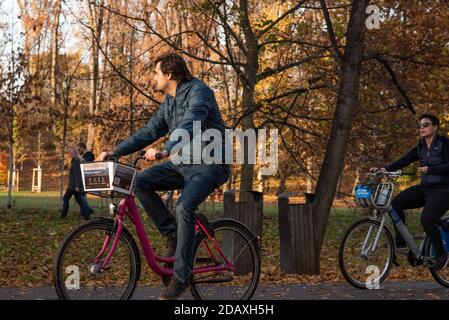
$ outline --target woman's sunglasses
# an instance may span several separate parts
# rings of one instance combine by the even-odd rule
[[[418,122],[418,127],[419,129],[424,128],[426,128],[430,126],[431,125],[433,124],[430,122],[420,122],[419,124]]]

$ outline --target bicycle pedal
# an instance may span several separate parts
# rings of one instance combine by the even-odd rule
[[[423,264],[428,267],[432,268],[434,266],[435,262],[432,258],[428,257],[423,257],[422,260]]]

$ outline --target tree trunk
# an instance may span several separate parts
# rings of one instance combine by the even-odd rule
[[[254,120],[255,103],[254,94],[256,82],[256,79],[259,67],[258,58],[259,60],[259,48],[257,38],[253,32],[249,18],[248,3],[246,0],[240,0],[240,22],[244,36],[247,45],[246,62],[244,69],[245,77],[247,79],[242,79],[243,85],[242,101],[243,105],[242,112],[243,112],[242,127],[243,131],[255,129]],[[248,191],[252,190],[253,186],[254,172],[254,164],[246,163],[249,151],[248,144],[245,140],[244,147],[244,164],[242,165],[241,180],[241,185],[240,189]]]
[[[134,92],[133,88],[130,84],[129,87],[129,95],[130,117],[130,135],[131,135],[135,132],[134,113]],[[132,83],[133,80],[133,55],[134,47],[133,49],[134,36],[135,32],[132,28],[130,41],[129,58],[129,78]]]
[[[63,123],[63,133],[61,142],[60,161],[60,200],[59,209],[62,210],[63,203],[64,183],[64,172],[65,154],[65,150],[67,135],[67,124],[68,112],[69,102],[68,95],[69,97],[69,93],[68,91],[65,95],[64,102]],[[69,90],[68,87],[67,90]]]
[[[9,154],[9,168],[8,189],[8,193],[7,208],[10,209],[12,208],[12,187],[13,183],[14,161],[14,137],[13,133],[14,129],[14,107],[12,97],[13,99],[12,89],[13,91],[13,85],[11,82],[10,106],[9,116],[10,119],[8,136],[9,148],[10,153]]]
[[[101,111],[103,110],[102,101],[103,92],[106,91],[106,99],[105,97],[106,110],[109,111],[110,104],[111,88],[110,90],[111,82],[110,77],[107,78],[108,64],[107,60],[103,57],[101,71],[101,76],[99,82],[99,92],[97,100],[97,110]],[[109,55],[110,42],[110,38],[111,14],[107,9],[106,11],[105,26],[105,31],[104,52]],[[105,88],[106,85],[106,90]]]
[[[59,0],[55,2],[54,20],[52,32],[51,57],[50,83],[50,96],[52,108],[55,110],[57,109],[58,101],[58,90],[57,81],[58,71],[59,39],[59,33],[60,17],[62,2],[63,1]],[[53,122],[51,127],[54,135],[57,135],[55,122]]]
[[[340,88],[338,94],[336,110],[333,119],[331,133],[317,185],[316,190],[316,195],[314,203],[315,207],[315,212],[318,218],[317,225],[317,235],[316,240],[320,249],[323,243],[329,215],[332,206],[339,177],[343,168],[348,139],[358,103],[360,73],[361,71],[364,52],[364,42],[363,38],[365,29],[365,21],[366,17],[365,10],[369,3],[369,0],[353,0],[352,5],[351,12],[347,30],[346,45],[340,68],[341,72]]]
[[[279,195],[283,193],[285,193],[286,189],[286,176],[283,174],[281,175],[280,176],[279,186],[276,194]]]
[[[247,115],[245,115],[242,120],[242,128],[244,132],[249,129],[252,130],[255,128],[254,123],[254,113],[252,112],[254,108],[254,85],[248,85],[250,86],[245,85],[243,88],[243,113]],[[241,179],[241,190],[249,191],[253,189],[254,169],[254,164],[248,163],[248,155],[250,152],[249,147],[250,145],[245,138],[244,145],[244,163],[242,164]]]
[[[312,158],[310,157],[309,156],[306,160],[307,166],[307,170],[309,174],[306,175],[306,192],[308,193],[312,193],[313,187],[313,180],[311,176],[312,172]]]
[[[97,6],[92,6],[91,2],[90,0],[86,0],[88,9],[89,23],[91,34],[90,77],[90,88],[89,113],[91,118],[88,125],[87,146],[89,150],[93,150],[95,135],[95,127],[93,122],[93,118],[97,111],[98,80],[99,70],[99,51],[98,44],[100,41],[102,31],[103,17],[103,10],[101,7],[97,13]],[[103,5],[103,1],[100,2],[100,7]]]

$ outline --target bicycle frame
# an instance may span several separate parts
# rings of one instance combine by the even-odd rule
[[[390,204],[387,209],[382,213],[382,217],[380,221],[380,226],[373,243],[372,242],[371,251],[373,252],[375,251],[381,234],[385,226],[387,214],[386,216],[386,212],[397,229],[404,239],[407,245],[410,249],[416,258],[422,260],[422,248],[419,248],[403,222],[393,207]],[[372,229],[374,227],[370,227],[367,234],[362,246],[361,253],[366,254],[367,246],[368,240],[371,235]]]
[[[124,226],[124,220],[127,215],[135,227],[136,233],[146,260],[152,271],[161,276],[169,277],[173,275],[173,268],[166,268],[162,267],[157,263],[174,263],[174,257],[161,257],[154,254],[150,240],[147,236],[133,196],[129,196],[121,200],[117,210],[117,214],[115,220],[117,225],[117,229],[114,235],[113,242],[110,249],[107,253],[98,270],[104,270],[111,258],[119,242]],[[225,255],[218,244],[198,218],[195,218],[195,227],[197,231],[202,230],[206,235],[212,246],[223,258],[225,263],[220,265],[201,266],[193,269],[192,274],[215,272],[218,273],[227,270],[235,270],[235,266]],[[94,264],[97,265],[105,253],[112,236],[108,234],[98,255],[95,259]],[[216,262],[215,258],[208,243],[203,242],[212,260]]]

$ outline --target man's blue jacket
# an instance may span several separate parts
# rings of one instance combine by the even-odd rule
[[[216,101],[214,93],[204,82],[196,78],[193,78],[178,85],[176,91],[176,97],[166,94],[165,99],[152,117],[146,125],[126,140],[117,145],[113,153],[118,156],[124,156],[140,150],[168,133],[172,133],[176,129],[183,129],[187,130],[192,138],[193,125],[193,121],[201,121],[201,131],[211,128],[219,130],[222,136],[225,137],[225,130],[226,128]],[[169,152],[179,141],[167,141],[163,149]],[[224,144],[224,139],[223,137],[222,142]]]

